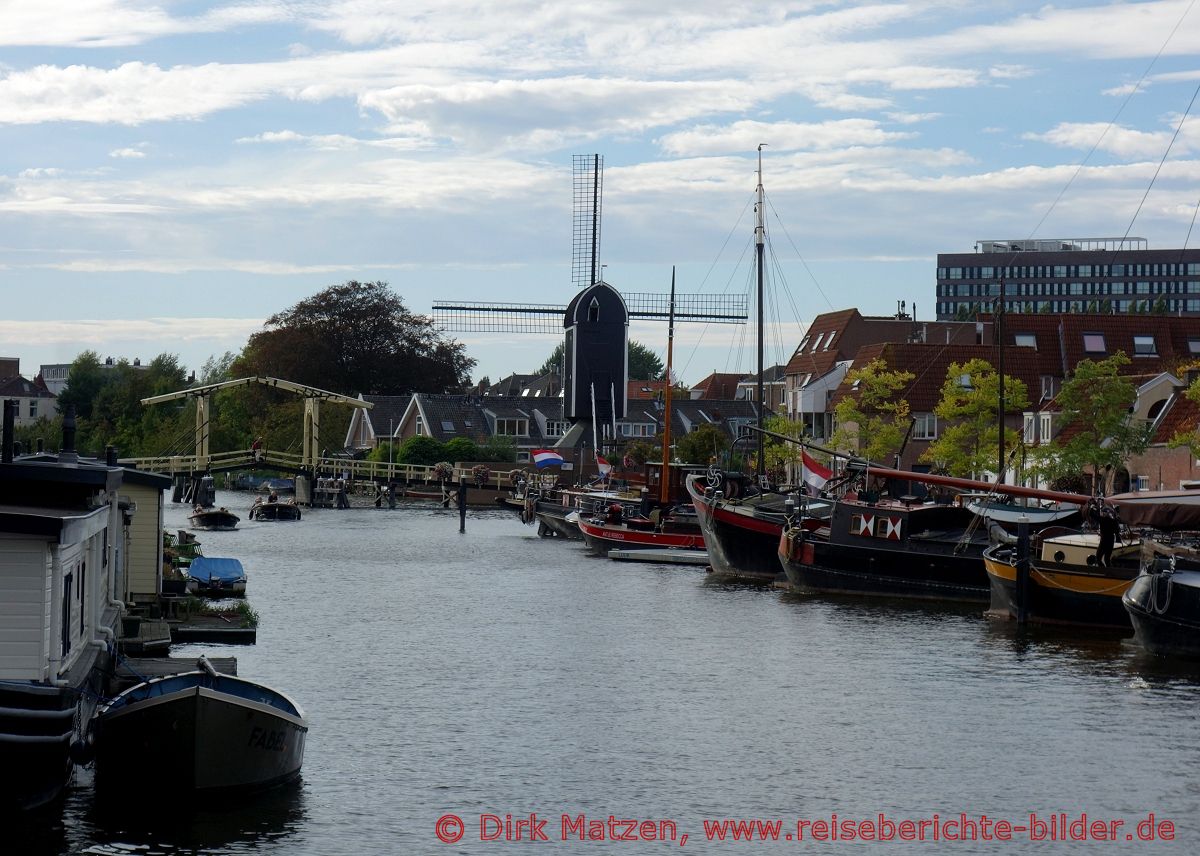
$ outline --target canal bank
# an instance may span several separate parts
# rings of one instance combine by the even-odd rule
[[[690,835],[684,853],[796,853],[796,844],[707,843],[701,821],[714,818],[926,817],[964,812],[1018,820],[1035,810],[1137,819],[1151,811],[1176,823],[1178,842],[1137,844],[1137,852],[1191,852],[1200,838],[1192,764],[1200,742],[1191,737],[1198,677],[1154,662],[1126,641],[1076,641],[985,621],[979,609],[803,597],[706,584],[701,568],[611,562],[589,556],[582,544],[539,538],[505,511],[472,511],[460,536],[457,512],[429,503],[394,509],[314,510],[297,523],[246,522],[233,532],[205,533],[205,553],[240,557],[249,575],[249,593],[262,619],[255,647],[176,646],[173,656],[237,656],[239,673],[288,690],[306,709],[311,725],[301,785],[239,808],[202,807],[192,815],[165,821],[97,805],[86,788],[71,793],[59,826],[31,842],[24,832],[0,838],[10,852],[116,854],[134,846],[164,853],[350,854],[532,852],[537,845],[478,841],[482,814],[670,819]],[[661,853],[662,843],[550,844],[563,852]],[[464,839],[452,847],[436,840],[435,824],[448,813],[465,820]],[[217,500],[240,514],[252,497],[222,492]],[[185,508],[167,506],[167,529],[185,526]],[[892,853],[897,844],[857,843],[855,853]],[[995,852],[998,844],[957,843],[957,853]],[[1052,852],[1092,852],[1096,844],[1059,845]]]

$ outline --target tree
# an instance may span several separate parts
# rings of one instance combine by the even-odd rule
[[[237,359],[237,355],[227,350],[222,356],[211,355],[204,363],[198,376],[198,383],[202,385],[213,384],[235,379],[232,373],[232,369]]]
[[[643,439],[630,441],[624,448],[624,454],[629,457],[636,466],[642,466],[648,461],[661,461],[662,455],[662,448],[661,437],[655,442]]]
[[[1131,362],[1123,352],[1099,361],[1083,360],[1077,365],[1071,378],[1065,382],[1056,399],[1062,410],[1062,428],[1038,467],[1053,479],[1090,469],[1094,491],[1103,477],[1106,488],[1116,470],[1123,465],[1129,456],[1143,452],[1150,441],[1150,426],[1145,420],[1129,420],[1129,408],[1137,396],[1133,381],[1119,374],[1120,368]]]
[[[662,378],[664,371],[664,364],[652,350],[643,344],[630,340],[628,344],[628,352],[629,380],[654,380]]]
[[[399,446],[394,460],[398,463],[421,465],[432,465],[445,458],[445,450],[443,444],[428,435],[414,435],[404,440]]]
[[[439,392],[466,387],[474,360],[466,356],[463,344],[445,339],[429,317],[412,314],[384,282],[363,283],[351,281],[326,289],[267,319],[265,329],[252,335],[233,369],[237,374],[270,375],[334,391],[376,394],[397,394],[412,391]]]
[[[973,477],[998,466],[999,410],[999,373],[987,361],[977,358],[961,364],[951,363],[942,390],[942,397],[934,412],[942,425],[939,437],[931,443],[921,458],[954,476]],[[1027,389],[1022,381],[1005,375],[1005,411],[1022,410],[1028,406]],[[1007,427],[1004,432],[1006,449],[1014,449],[1020,441],[1020,433]],[[969,386],[964,386],[962,380],[965,375],[969,380]]]
[[[878,357],[860,368],[849,372],[846,379],[852,392],[839,401],[834,410],[837,426],[832,439],[836,446],[855,449],[870,460],[882,460],[898,452],[909,427],[911,410],[906,399],[899,397],[899,393],[915,378],[914,373],[888,370],[886,362]]]
[[[796,465],[800,458],[801,449],[799,445],[781,441],[768,437],[764,443],[764,471],[777,483],[783,481],[789,464]],[[795,422],[782,415],[775,415],[765,419],[764,428],[774,433],[799,439],[804,436],[804,427],[801,423]]]
[[[91,417],[93,403],[100,389],[105,383],[105,372],[95,351],[87,350],[78,355],[72,363],[68,373],[68,385],[58,397],[58,409],[64,414],[68,405],[74,405],[77,418],[87,419]]]
[[[444,444],[443,451],[446,459],[452,462],[463,461],[473,461],[478,460],[479,450],[476,444],[467,437],[455,437]]]
[[[628,344],[629,380],[653,380],[662,378],[664,370],[664,364],[651,349],[631,339]],[[543,363],[535,372],[537,376],[561,372],[564,349],[564,344],[560,341]]]
[[[712,423],[704,423],[693,431],[678,439],[675,444],[675,458],[684,463],[707,464],[720,459],[730,447],[730,439],[726,433]]]

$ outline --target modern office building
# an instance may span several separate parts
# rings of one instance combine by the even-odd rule
[[[1007,312],[1079,313],[1144,313],[1200,315],[1200,248],[1151,250],[1145,238],[1091,238],[1043,240],[981,240],[976,243],[974,252],[939,254],[937,258],[936,312],[938,320],[962,319],[978,311],[989,312],[1003,289]]]

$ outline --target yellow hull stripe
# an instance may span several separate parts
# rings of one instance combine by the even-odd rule
[[[1046,588],[1060,589],[1077,593],[1120,597],[1131,584],[1131,579],[1086,575],[1062,571],[1052,571],[1031,567],[1030,581]],[[985,558],[985,565],[989,575],[1014,583],[1016,579],[1016,569],[1014,565]]]

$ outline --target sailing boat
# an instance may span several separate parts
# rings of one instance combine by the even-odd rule
[[[669,302],[666,377],[664,387],[664,422],[662,452],[662,467],[656,508],[642,508],[638,514],[627,514],[621,505],[608,506],[603,516],[578,515],[577,525],[589,547],[599,553],[618,548],[704,550],[704,539],[695,517],[688,508],[674,505],[671,493],[671,467],[670,460],[672,391],[671,387],[675,302],[675,271],[673,267]]]
[[[832,509],[831,503],[767,490],[763,487],[765,470],[763,425],[765,405],[763,390],[764,307],[765,194],[762,179],[762,146],[758,148],[758,163],[755,214],[756,269],[758,314],[757,359],[757,449],[754,486],[748,486],[743,478],[711,472],[706,480],[696,475],[687,479],[687,489],[695,508],[709,556],[712,578],[718,581],[755,584],[770,584],[782,578],[782,569],[776,552],[788,518],[803,505],[805,525],[816,528]]]

